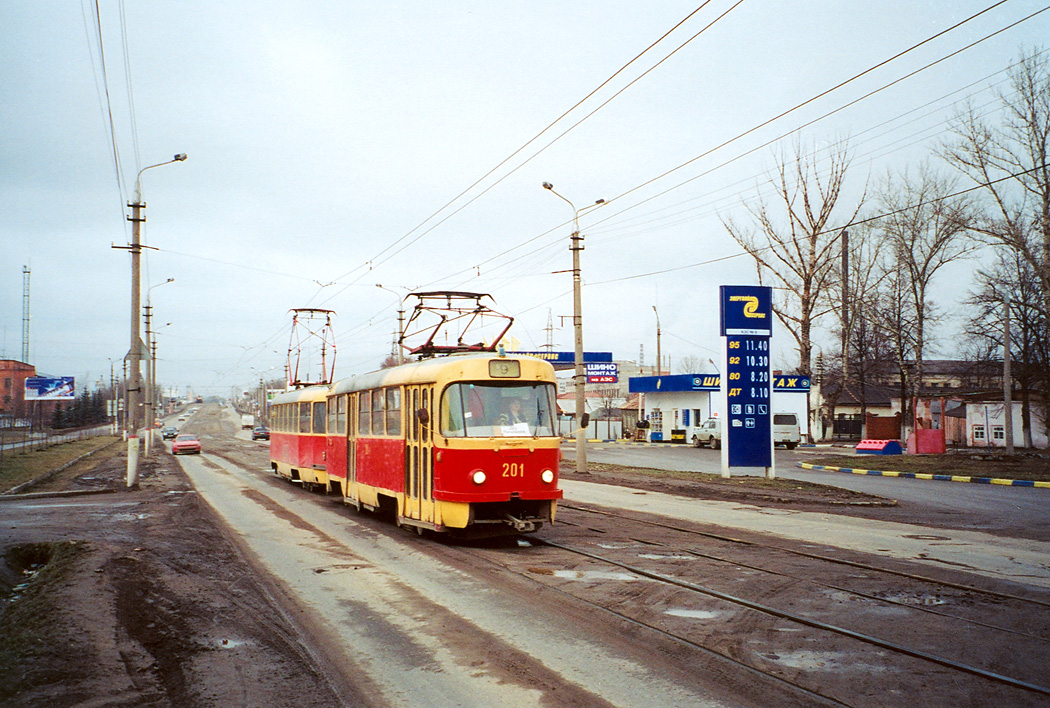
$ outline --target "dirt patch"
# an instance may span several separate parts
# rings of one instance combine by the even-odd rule
[[[141,463],[139,491],[124,489],[126,459],[119,445],[92,456],[89,469],[54,476],[45,487],[72,490],[108,490],[113,493],[46,497],[27,495],[0,503],[0,522],[5,529],[0,556],[6,559],[0,568],[0,704],[14,708],[34,706],[200,706],[260,705],[316,708],[343,705],[320,672],[274,596],[191,487],[172,457],[158,452]]]
[[[727,479],[714,475],[697,473],[633,467],[599,463],[588,463],[589,474],[581,475],[576,473],[572,462],[562,464],[560,471],[561,478],[622,486],[660,492],[693,498],[768,506],[805,509],[830,508],[892,507],[898,505],[895,500],[841,488],[782,478],[770,480],[749,476],[738,476]]]

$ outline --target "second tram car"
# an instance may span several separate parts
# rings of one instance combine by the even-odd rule
[[[273,472],[291,481],[302,483],[305,488],[328,488],[328,479],[326,461],[326,397],[329,386],[313,385],[281,394],[275,397],[270,406],[270,461]]]
[[[558,482],[561,440],[557,430],[556,382],[552,365],[539,359],[488,354],[462,354],[424,360],[339,381],[329,386],[290,392],[275,400],[276,411],[271,428],[271,466],[280,475],[307,483],[305,467],[291,468],[280,442],[290,424],[281,423],[282,405],[301,413],[306,402],[316,412],[322,391],[326,397],[325,449],[321,457],[326,489],[355,507],[392,513],[400,525],[445,532],[465,532],[475,535],[530,532],[555,519],[557,500],[563,497]],[[312,418],[309,425],[298,422],[299,436],[316,435],[317,417]],[[317,470],[316,453],[310,470]]]

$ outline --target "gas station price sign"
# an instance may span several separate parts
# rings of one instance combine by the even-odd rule
[[[771,288],[748,286],[722,286],[720,290],[721,312],[721,334],[725,343],[725,381],[723,386],[726,416],[723,431],[723,439],[729,467],[772,467],[771,402],[772,382],[770,366],[770,341],[772,326]]]

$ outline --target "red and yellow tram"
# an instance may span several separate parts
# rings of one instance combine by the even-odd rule
[[[528,532],[555,518],[557,500],[563,496],[558,484],[560,449],[555,402],[556,384],[552,365],[539,359],[489,354],[470,354],[433,358],[339,381],[329,386],[292,392],[278,398],[271,440],[271,465],[279,475],[307,482],[303,468],[290,468],[280,453],[280,406],[318,405],[320,390],[327,396],[326,442],[322,462],[328,492],[340,494],[346,503],[358,508],[391,512],[399,524],[437,531],[467,531],[476,535]]]
[[[328,488],[328,479],[326,465],[326,407],[328,386],[314,385],[281,394],[275,397],[270,406],[270,455],[271,467],[275,473],[292,481],[301,483],[307,488]]]

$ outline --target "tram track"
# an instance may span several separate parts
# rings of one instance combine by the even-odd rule
[[[778,618],[787,620],[815,629],[832,633],[897,653],[931,662],[947,668],[1013,687],[1050,697],[1050,687],[1040,686],[968,665],[845,628],[819,621],[709,588],[651,571],[586,551],[543,539],[530,539],[534,544],[555,548],[626,570],[637,575],[715,598]]]
[[[1050,609],[1050,601],[998,591],[905,571],[809,552],[774,544],[761,543],[728,535],[688,528],[679,525],[654,521],[618,511],[614,512],[562,502],[558,509],[579,511],[601,516],[619,519],[629,519],[633,522],[656,528],[664,529],[743,546],[764,548],[800,557],[898,577],[948,588],[982,595],[999,600],[1019,602]],[[562,519],[558,519],[560,524],[571,524]]]
[[[751,681],[761,677],[778,691],[788,692],[799,705],[853,706],[878,705],[910,705],[917,696],[904,693],[898,702],[870,702],[871,687],[854,688],[849,679],[829,676],[830,669],[801,668],[778,662],[781,654],[791,654],[801,643],[825,652],[850,657],[881,672],[900,673],[911,690],[928,690],[943,683],[954,686],[965,683],[982,696],[982,701],[1013,705],[1041,705],[1050,695],[1050,689],[1010,671],[999,672],[995,663],[977,664],[936,651],[944,643],[921,647],[820,619],[731,592],[636,564],[579,547],[562,537],[588,541],[606,533],[595,523],[563,513],[556,527],[522,538],[519,543],[559,554],[553,557],[534,553],[445,544],[403,536],[404,543],[435,556],[450,559],[463,568],[475,561],[489,564],[605,615],[661,637],[660,642],[678,644],[683,652],[698,652],[709,657],[708,663],[725,662],[722,676],[734,671]],[[995,632],[1046,645],[1048,640],[1037,634],[962,617],[934,609],[858,591],[837,583],[817,581],[811,573],[790,573],[688,547],[689,543],[677,543],[673,535],[679,533],[770,553],[782,553],[817,563],[828,563],[981,595],[992,602],[1030,603],[1039,609],[1050,605],[1041,600],[806,551],[580,506],[562,503],[562,511],[595,515],[612,521],[620,541],[652,548],[654,552],[686,554],[697,559],[782,578],[793,583],[806,583],[871,603],[880,603]],[[615,568],[681,593],[699,595],[769,619],[759,620],[731,616],[726,623],[713,622],[699,630],[684,626],[683,622],[655,616],[649,598],[664,591],[635,585],[631,592],[619,595],[567,586],[548,567],[574,567],[570,557]],[[745,580],[720,571],[720,580]],[[882,661],[882,652],[900,658]],[[776,643],[782,638],[786,643],[782,652]],[[493,583],[499,577],[482,571]],[[785,622],[804,629],[787,629]],[[978,688],[987,683],[999,688]],[[950,677],[966,675],[967,681]],[[1047,656],[1045,647],[1036,655]],[[763,640],[753,639],[764,632]]]
[[[531,536],[521,542],[558,552],[559,556],[544,559],[547,566],[574,567],[565,554],[621,570],[647,580],[763,615],[780,624],[775,631],[788,632],[783,622],[805,628],[818,646],[849,644],[867,647],[878,655],[897,656],[895,660],[885,660],[884,665],[898,667],[908,664],[908,668],[890,668],[922,675],[929,674],[931,683],[959,683],[950,676],[968,676],[978,693],[995,695],[1002,702],[1003,690],[1012,697],[1004,703],[1011,705],[1041,705],[1050,695],[1050,687],[1002,672],[941,652],[844,626],[834,621],[826,621],[744,597],[613,557],[549,538]],[[731,643],[728,650],[720,636],[711,641],[664,626],[658,617],[654,622],[642,609],[649,597],[659,595],[660,591],[649,590],[632,595],[635,602],[625,607],[606,602],[609,593],[594,593],[547,580],[553,573],[542,567],[528,566],[482,551],[477,556],[504,569],[561,592],[615,617],[725,661],[742,670],[759,674],[825,705],[869,705],[867,699],[861,699],[846,691],[827,690],[818,672],[785,673],[779,666],[763,666],[762,655],[741,656],[740,649]],[[940,620],[970,624],[985,631],[1000,632],[1016,637],[1020,641],[1034,642],[1045,647],[1038,652],[1045,657],[1047,640],[1043,636],[910,605],[797,576],[786,576],[792,581],[811,582],[871,603],[884,603],[937,616]],[[621,540],[666,552],[682,552],[675,544],[661,542],[620,526]],[[737,566],[753,571],[781,575],[767,568],[694,551],[696,557]],[[998,598],[1027,602],[1026,598],[948,582],[949,586]],[[936,579],[892,571],[891,576],[907,576],[916,581],[941,582]],[[847,565],[871,571],[883,571],[881,567],[848,561]],[[800,553],[805,557],[817,561],[839,560],[816,554]],[[723,536],[718,538],[756,546],[753,542]],[[725,633],[738,635],[741,629],[728,626]],[[616,541],[598,537],[601,542],[616,548]],[[573,525],[562,515],[558,526]],[[909,705],[915,696],[904,698],[899,705]],[[580,524],[579,529],[586,535],[586,524]],[[833,634],[838,640],[820,639]],[[586,569],[578,572],[584,575],[595,571]],[[607,514],[622,521],[622,515]],[[952,645],[950,638],[940,646]],[[1033,607],[1045,605],[1035,600]],[[924,664],[937,669],[922,669]],[[778,546],[770,545],[770,549],[781,550]],[[889,701],[878,705],[895,705]],[[650,527],[664,525],[645,523]],[[988,704],[982,701],[972,705]]]

